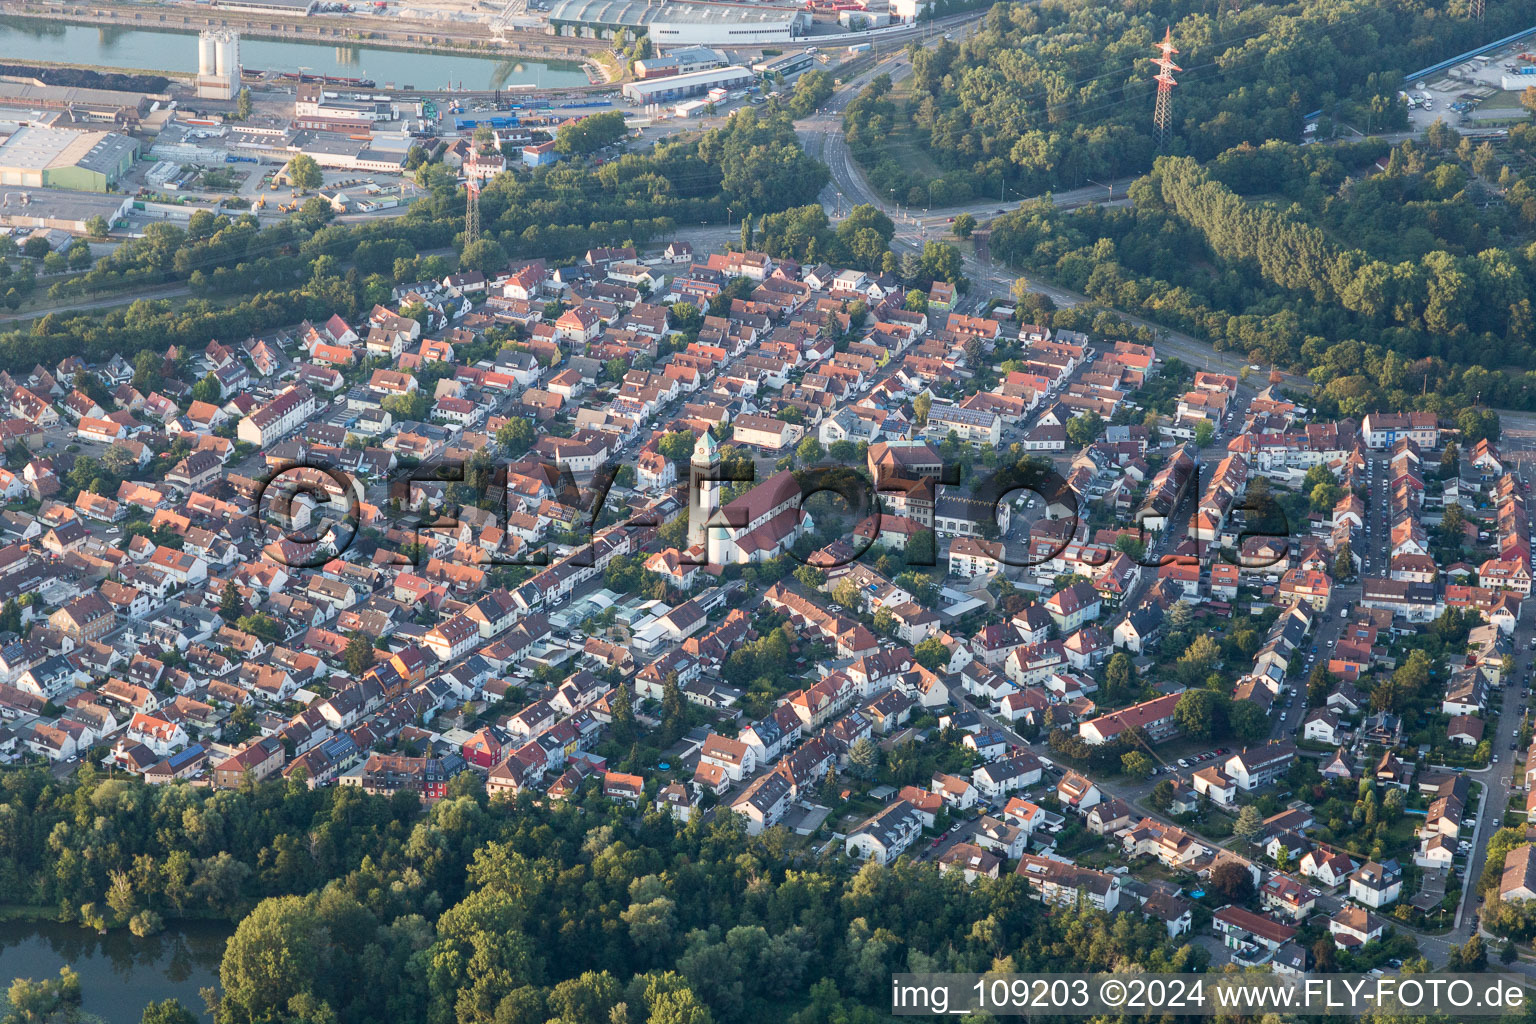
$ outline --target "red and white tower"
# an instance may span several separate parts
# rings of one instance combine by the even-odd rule
[[[1156,100],[1154,112],[1154,126],[1159,148],[1166,147],[1171,126],[1171,90],[1177,84],[1171,73],[1183,70],[1173,62],[1172,56],[1179,52],[1173,45],[1171,39],[1171,28],[1166,28],[1165,39],[1156,45],[1160,52],[1160,56],[1152,59],[1152,63],[1160,69],[1155,79],[1157,86]]]
[[[505,159],[500,153],[493,150],[484,150],[478,145],[473,145],[463,165],[466,182],[466,216],[464,245],[467,246],[478,239],[480,227],[479,208],[479,194],[485,182],[505,170]]]

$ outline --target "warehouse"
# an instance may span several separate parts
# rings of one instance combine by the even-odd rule
[[[89,234],[88,223],[94,216],[100,216],[110,225],[126,218],[133,205],[133,197],[124,195],[99,195],[51,190],[29,190],[22,192],[7,192],[0,200],[0,227],[61,230],[78,235]]]
[[[138,154],[138,143],[130,137],[112,132],[83,132],[35,126],[20,129],[0,146],[0,185],[38,188],[46,187],[81,191],[106,192],[131,168]]]
[[[556,0],[549,12],[549,31],[558,35],[611,39],[624,29],[631,35],[648,34],[656,46],[711,45],[753,46],[794,41],[808,28],[810,13],[800,8],[757,4],[715,3],[699,0]]]
[[[51,86],[32,80],[12,80],[0,81],[0,105],[31,110],[67,110],[77,120],[92,120],[131,125],[147,114],[155,104],[169,102],[169,95],[67,86]]]
[[[643,79],[685,74],[727,66],[730,62],[719,52],[707,47],[684,47],[663,56],[643,59],[635,62],[636,77]]]
[[[627,83],[623,87],[623,96],[632,103],[639,105],[670,102],[704,94],[715,88],[738,89],[755,84],[756,78],[749,69],[737,66],[713,70]]]

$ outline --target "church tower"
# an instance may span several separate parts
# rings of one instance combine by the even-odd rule
[[[708,430],[702,432],[695,445],[690,462],[691,469],[688,542],[690,547],[706,548],[707,525],[718,510],[721,484],[718,479],[721,460],[719,446]]]

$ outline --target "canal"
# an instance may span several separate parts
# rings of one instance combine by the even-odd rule
[[[485,90],[521,85],[553,88],[588,84],[585,72],[577,65],[540,63],[516,58],[500,58],[387,49],[365,45],[347,46],[241,37],[240,60],[245,68],[293,72],[305,70],[318,74],[373,79],[380,87],[409,85],[422,90],[458,89]],[[197,39],[196,34],[76,24],[48,20],[0,17],[0,59],[23,59],[101,66],[140,71],[195,73],[197,69]]]
[[[0,995],[15,977],[29,977],[35,980],[56,977],[60,967],[67,964],[81,976],[83,1019],[103,1021],[107,1024],[138,1024],[146,1004],[174,997],[204,1021],[204,1003],[198,990],[217,985],[219,963],[231,929],[223,923],[189,922],[174,924],[159,934],[141,940],[122,928],[103,936],[72,924],[0,922]]]

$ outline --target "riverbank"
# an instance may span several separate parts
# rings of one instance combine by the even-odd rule
[[[58,908],[41,905],[11,904],[0,904],[0,921],[17,922],[56,923],[58,919]]]
[[[458,99],[489,97],[498,89],[535,88],[579,93],[592,90],[591,62],[587,57],[538,54],[537,58],[509,56],[459,48],[393,47],[353,41],[343,43],[250,36],[241,39],[241,62],[245,68],[267,72],[268,82],[284,86],[272,74],[304,71],[343,78],[369,78],[378,82],[371,90]],[[0,51],[27,55],[27,63],[54,68],[88,68],[168,77],[184,88],[195,79],[197,45],[196,28],[178,23],[124,23],[114,28],[65,18],[45,18],[0,14]],[[259,89],[263,83],[250,77],[247,84]]]
[[[191,33],[210,28],[230,28],[248,37],[339,46],[358,46],[495,59],[518,57],[542,59],[563,58],[574,64],[607,47],[604,41],[509,29],[501,39],[493,37],[488,26],[427,26],[422,23],[359,15],[336,18],[322,16],[298,19],[271,15],[243,15],[225,11],[215,16],[190,8],[125,4],[110,7],[24,2],[7,5],[5,15],[74,24]]]
[[[158,74],[179,84],[190,85],[195,82],[196,74],[173,70],[160,70],[152,72],[129,67],[28,58],[24,60],[12,59],[9,63],[40,68],[79,69],[107,74],[136,75]]]

